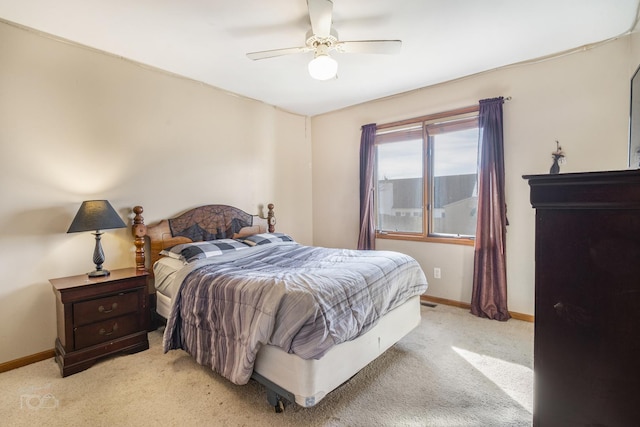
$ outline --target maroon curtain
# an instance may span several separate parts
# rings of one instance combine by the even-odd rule
[[[375,228],[374,215],[373,178],[374,158],[375,152],[374,147],[376,128],[376,124],[366,124],[362,128],[360,151],[360,229],[357,249],[375,249]]]
[[[471,312],[478,316],[503,321],[511,318],[507,308],[506,253],[505,243],[507,219],[506,214],[503,134],[503,97],[479,101],[479,121],[480,135],[479,139],[478,208],[474,261],[474,275],[471,305]]]

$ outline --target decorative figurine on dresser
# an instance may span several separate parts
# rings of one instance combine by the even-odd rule
[[[535,254],[534,421],[534,426],[640,426],[640,170],[619,171],[525,176],[529,183],[531,204],[536,209]]]
[[[143,268],[127,268],[110,271],[103,269],[104,255],[100,242],[101,230],[127,227],[106,199],[83,202],[68,232],[88,231],[95,230],[96,244],[93,259],[97,269],[86,274],[49,280],[56,298],[57,336],[55,343],[55,359],[58,364],[63,377],[85,370],[94,364],[100,358],[120,352],[135,353],[149,348],[147,332],[149,315],[147,289],[147,271]]]
[[[556,151],[552,152],[552,157],[553,161],[552,165],[550,169],[550,174],[558,174],[560,171],[560,164],[565,162],[565,155],[560,145],[558,140],[556,140]]]

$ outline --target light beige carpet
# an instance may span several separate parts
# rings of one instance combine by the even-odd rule
[[[500,322],[477,318],[464,310],[439,304],[436,308],[422,307],[422,321],[419,327],[359,373],[312,408],[301,408],[294,404],[287,406],[284,413],[276,414],[266,401],[265,388],[252,381],[246,386],[237,386],[194,362],[190,356],[180,350],[162,354],[160,330],[149,334],[151,349],[132,355],[117,356],[99,362],[90,369],[63,379],[52,359],[0,374],[0,425],[9,426],[371,426],[531,426],[533,376],[532,372],[533,324],[515,320]]]

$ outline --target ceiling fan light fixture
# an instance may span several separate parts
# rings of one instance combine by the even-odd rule
[[[248,59],[258,60],[299,53],[314,52],[314,57],[308,64],[309,73],[314,80],[327,80],[336,78],[338,65],[337,61],[329,55],[329,51],[336,51],[340,53],[359,53],[388,54],[399,53],[402,44],[401,40],[369,40],[339,41],[337,32],[332,26],[333,0],[307,0],[308,11],[311,28],[306,34],[305,45],[300,47],[276,49],[247,53]]]
[[[309,62],[308,67],[309,73],[311,77],[317,80],[327,80],[331,79],[335,77],[337,73],[338,62],[326,53],[319,52],[315,55],[314,59]]]

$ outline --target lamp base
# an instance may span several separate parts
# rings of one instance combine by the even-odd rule
[[[101,277],[110,275],[110,272],[107,270],[97,270],[87,273],[89,277]]]

